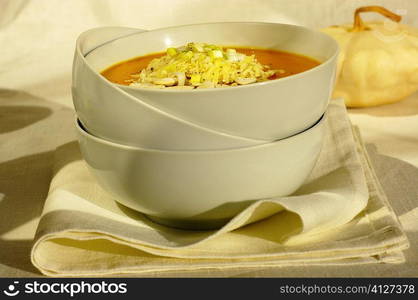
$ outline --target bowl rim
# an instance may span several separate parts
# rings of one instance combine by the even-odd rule
[[[313,130],[324,124],[328,118],[328,109],[316,122],[307,128],[300,132],[287,137],[270,142],[249,146],[243,147],[223,149],[207,150],[169,150],[149,148],[143,148],[111,141],[100,137],[98,137],[87,131],[87,130],[76,115],[75,120],[75,126],[78,133],[82,135],[86,138],[95,142],[116,148],[132,151],[139,151],[151,153],[180,154],[191,154],[195,155],[214,154],[236,152],[248,151],[253,149],[264,148],[287,141],[294,138],[309,134]]]
[[[319,30],[299,25],[282,23],[262,22],[247,22],[231,21],[229,22],[214,22],[196,23],[165,27],[149,30],[137,29],[142,31],[136,32],[110,40],[93,49],[90,50],[84,57],[95,51],[97,49],[110,43],[133,35],[164,31],[167,30],[185,27],[189,27],[205,25],[217,25],[240,24],[254,25],[258,24],[265,25],[286,27],[295,28],[309,32],[318,34],[329,40],[334,46],[334,53],[327,59],[316,66],[307,70],[291,75],[282,78],[260,82],[252,83],[254,84],[234,86],[233,89],[241,89],[250,88],[256,86],[267,86],[290,80],[304,76],[307,74],[321,70],[333,62],[337,57],[340,51],[340,48],[336,40]],[[146,91],[148,93],[161,93],[159,92],[168,93],[210,93],[216,91],[231,90],[227,88],[211,88],[186,90],[178,89],[159,89],[135,87],[111,82],[116,86],[122,89]],[[94,71],[107,80],[100,72]]]

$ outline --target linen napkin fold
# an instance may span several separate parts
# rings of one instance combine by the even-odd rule
[[[326,121],[327,133],[319,159],[310,176],[303,186],[292,196],[258,200],[244,210],[219,230],[205,231],[190,231],[170,228],[153,223],[142,214],[120,205],[98,186],[82,159],[76,141],[57,148],[54,175],[35,238],[31,254],[32,263],[44,274],[51,276],[97,276],[121,274],[153,274],[157,276],[170,272],[181,276],[182,272],[193,271],[210,277],[210,270],[224,270],[240,268],[271,267],[302,265],[326,265],[376,263],[399,263],[405,261],[401,250],[408,248],[408,241],[376,178],[357,130],[353,129],[342,101],[334,101],[330,104]]]

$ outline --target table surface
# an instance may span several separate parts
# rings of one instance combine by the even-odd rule
[[[60,2],[60,7],[45,0],[32,1],[4,0],[6,9],[0,12],[0,45],[11,45],[3,48],[0,59],[0,277],[42,276],[31,264],[29,256],[33,238],[49,185],[54,148],[76,138],[73,127],[74,113],[71,97],[71,68],[75,37],[86,29],[98,26],[128,26],[148,29],[176,24],[226,20],[232,21],[241,20],[286,22],[318,27],[349,21],[353,8],[371,2],[362,0],[350,1],[323,0],[320,6],[327,9],[312,8],[315,13],[309,15],[302,9],[310,0],[291,1],[287,0],[265,1],[255,7],[250,0],[239,1],[243,5],[237,13],[236,6],[227,4],[222,1],[204,1],[192,9],[187,7],[187,0],[171,1],[178,9],[174,14],[165,7],[167,1],[157,0],[151,5],[149,1],[126,1],[130,5],[121,6],[115,1],[82,1]],[[418,276],[418,225],[418,196],[418,92],[400,102],[378,107],[349,110],[351,121],[359,127],[380,181],[410,240],[411,247],[405,251],[406,264],[385,264],[333,267],[320,266],[238,270],[227,275],[240,277],[277,276],[347,277],[382,276],[387,277]],[[387,0],[381,2],[390,8],[405,13],[405,22],[418,27],[418,3],[412,0],[404,1]],[[223,6],[222,13],[210,17],[200,11]],[[132,11],[142,11],[140,22],[135,18]],[[226,276],[221,273],[209,272],[206,276]],[[395,182],[393,177],[402,178]]]

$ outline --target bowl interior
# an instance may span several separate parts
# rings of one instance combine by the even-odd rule
[[[297,53],[311,57],[323,62],[334,56],[338,47],[334,40],[323,33],[300,26],[274,23],[215,23],[188,25],[161,29],[130,34],[128,36],[112,40],[93,50],[86,55],[86,59],[93,69],[99,72],[113,64],[135,57],[162,51],[169,47],[176,47],[191,42],[204,42],[227,46],[235,46],[268,48]]]

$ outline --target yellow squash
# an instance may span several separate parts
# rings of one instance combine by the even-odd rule
[[[347,107],[363,107],[379,105],[399,101],[418,90],[418,29],[399,23],[401,16],[395,14],[382,7],[375,6],[359,7],[354,13],[354,25],[332,26],[321,30],[334,38],[340,45],[340,51],[337,72],[337,81],[333,96],[337,98],[344,98]],[[359,15],[363,12],[377,12],[390,19],[384,22],[363,22]]]

